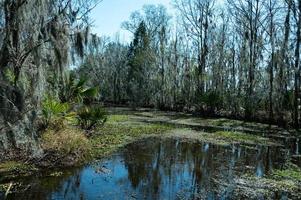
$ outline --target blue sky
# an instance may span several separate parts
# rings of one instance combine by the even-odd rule
[[[127,31],[121,30],[120,26],[123,21],[128,20],[131,13],[136,10],[140,10],[144,4],[161,4],[167,7],[169,12],[172,12],[172,5],[170,4],[171,0],[103,0],[97,7],[92,10],[91,16],[94,21],[94,26],[91,32],[96,33],[100,36],[107,35],[105,36],[110,36],[114,37],[117,31],[120,33],[120,39],[123,41],[128,41],[131,35]]]

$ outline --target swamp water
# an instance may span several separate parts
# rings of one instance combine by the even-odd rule
[[[37,178],[30,178],[24,181],[29,187],[23,192],[10,194],[7,199],[20,199],[24,200],[45,199],[75,199],[103,199],[107,200],[120,199],[236,199],[240,196],[236,194],[236,180],[242,175],[247,173],[259,177],[269,174],[272,169],[281,168],[285,161],[286,153],[281,148],[277,147],[256,146],[252,148],[237,145],[223,146],[216,146],[208,143],[194,142],[183,139],[175,139],[147,138],[130,144],[113,155],[107,158],[76,170],[65,172],[60,176]],[[279,198],[277,193],[274,198]]]

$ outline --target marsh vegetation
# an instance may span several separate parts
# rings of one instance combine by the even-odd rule
[[[120,37],[108,37],[94,33],[91,11],[104,3],[100,0],[0,0],[0,199],[203,199],[301,199],[301,137],[300,133],[301,117],[301,71],[300,56],[301,34],[301,0],[227,0],[223,1],[207,0],[171,0],[173,12],[162,5],[146,5],[141,9],[133,12],[128,19],[124,19],[120,27],[131,34],[128,42],[121,41]]]

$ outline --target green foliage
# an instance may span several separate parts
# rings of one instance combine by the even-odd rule
[[[60,89],[59,96],[61,102],[72,102],[79,103],[83,102],[84,99],[87,99],[96,98],[99,92],[99,89],[96,87],[86,87],[87,79],[82,78],[78,80],[76,79],[74,75],[70,74],[65,81],[64,86]]]
[[[125,122],[129,120],[129,116],[127,115],[112,115],[108,116],[108,123],[112,123]]]
[[[276,179],[287,179],[299,182],[301,182],[301,170],[298,166],[291,163],[286,164],[288,165],[286,169],[280,170],[274,170],[272,176]]]
[[[70,111],[70,105],[67,103],[62,103],[55,99],[48,96],[49,97],[46,97],[42,103],[42,112],[44,119],[44,123],[47,127],[50,124],[63,124],[65,120],[66,121],[70,122],[74,122],[76,114],[77,113],[71,112]]]
[[[45,98],[42,104],[42,111],[45,122],[47,128],[49,124],[58,125],[64,125],[64,122],[74,123],[72,124],[78,123],[82,128],[90,130],[94,127],[99,124],[103,124],[106,120],[104,109],[100,107],[95,107],[91,108],[87,106],[83,107],[83,103],[91,102],[93,98],[97,96],[99,92],[97,87],[85,87],[87,80],[82,78],[77,80],[74,75],[70,74],[64,85],[61,89],[59,93],[59,100],[49,97]]]
[[[271,145],[273,144],[271,140],[268,138],[263,137],[255,135],[240,132],[224,131],[219,131],[212,134],[212,135],[217,138],[222,139],[230,143],[254,144]]]
[[[85,107],[78,111],[78,122],[80,126],[84,129],[89,130],[93,129],[96,125],[101,125],[105,123],[107,118],[106,119],[106,114],[105,110],[101,107]]]
[[[16,77],[14,73],[11,69],[7,68],[4,72],[4,75],[7,80],[12,84],[15,82]]]
[[[107,123],[97,131],[101,133],[98,135],[94,135],[91,139],[92,149],[92,153],[94,157],[100,157],[111,153],[119,147],[131,141],[144,136],[156,134],[161,134],[168,131],[174,127],[168,125],[162,124],[142,124],[138,125],[134,123],[133,124],[129,123],[116,122],[114,119],[118,119],[120,117],[113,115],[108,119],[116,123]]]
[[[210,91],[209,91],[202,95],[200,99],[200,102],[204,104],[212,111],[216,108],[218,108],[222,105],[223,101],[222,95],[221,95],[216,91],[212,91],[214,90]]]
[[[139,26],[135,32],[134,39],[131,44],[128,54],[128,63],[129,67],[128,76],[128,84],[127,91],[131,101],[131,104],[141,104],[146,102],[149,97],[147,92],[145,92],[149,90],[147,79],[147,74],[148,68],[152,65],[153,61],[151,49],[150,37],[148,31],[147,33],[147,28],[143,20],[139,25]],[[132,105],[135,107],[137,105]]]

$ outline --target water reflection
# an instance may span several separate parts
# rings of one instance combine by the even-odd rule
[[[226,199],[230,198],[235,188],[235,177],[243,173],[251,173],[260,177],[268,173],[275,167],[280,167],[283,162],[284,157],[282,151],[275,147],[270,147],[258,146],[252,149],[236,145],[232,145],[228,147],[217,146],[207,143],[191,142],[174,139],[164,139],[152,138],[130,144],[121,152],[109,158],[98,163],[73,172],[70,176],[27,180],[32,184],[30,188],[27,192],[11,195],[9,199]]]

